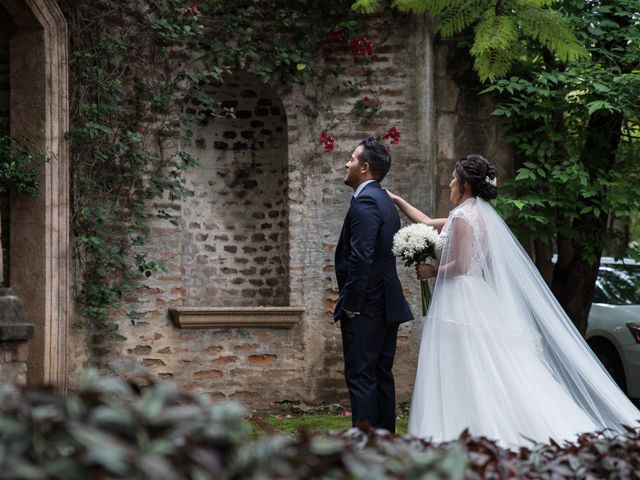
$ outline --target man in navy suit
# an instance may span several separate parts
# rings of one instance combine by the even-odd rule
[[[392,372],[399,324],[413,318],[397,275],[396,260],[392,252],[393,235],[400,229],[399,215],[387,192],[379,184],[390,168],[391,156],[385,147],[373,138],[368,138],[359,144],[346,164],[345,184],[351,187],[355,192],[345,219],[336,251],[335,264],[339,295],[333,318],[341,323],[346,381],[351,401],[353,426],[363,423],[395,433],[395,387]]]

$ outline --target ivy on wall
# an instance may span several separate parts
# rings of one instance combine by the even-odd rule
[[[175,0],[145,0],[140,2],[60,0],[69,24],[71,48],[70,82],[71,94],[71,128],[68,133],[71,149],[72,179],[72,224],[77,271],[76,292],[83,315],[99,324],[107,324],[117,336],[117,326],[108,322],[110,313],[133,291],[137,282],[164,269],[163,263],[145,253],[149,221],[157,217],[176,224],[177,220],[166,205],[193,194],[182,184],[181,173],[197,163],[183,148],[192,137],[191,127],[207,120],[233,115],[201,87],[224,82],[226,75],[235,70],[252,70],[265,84],[301,85],[307,97],[307,114],[313,118],[327,110],[322,105],[322,75],[340,76],[341,69],[323,62],[323,53],[337,49],[350,53],[367,72],[367,58],[375,47],[365,35],[349,0],[329,0],[321,5],[309,0],[240,0],[232,2],[204,1],[192,5]],[[364,102],[358,114],[375,115],[375,103]],[[362,87],[361,79],[347,80],[356,92]],[[186,115],[186,104],[197,105],[197,113]]]
[[[22,194],[36,195],[39,189],[38,172],[38,167],[48,160],[49,155],[45,149],[38,147],[35,141],[27,137],[13,137],[4,134],[0,134],[0,193],[9,193],[12,189],[15,193]]]

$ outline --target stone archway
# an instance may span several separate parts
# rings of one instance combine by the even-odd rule
[[[71,310],[69,224],[69,172],[67,148],[64,135],[68,128],[67,30],[65,18],[54,0],[0,0],[13,24],[9,42],[10,86],[10,131],[12,135],[27,135],[37,138],[51,155],[50,161],[41,167],[39,174],[40,192],[37,197],[17,196],[11,199],[10,250],[10,287],[24,300],[26,320],[35,325],[35,335],[29,346],[29,352],[27,380],[29,384],[53,384],[62,389],[66,387],[66,349],[67,325]]]

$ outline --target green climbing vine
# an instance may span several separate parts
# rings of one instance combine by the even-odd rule
[[[329,0],[319,10],[316,2],[308,0],[240,0],[232,2],[209,0],[189,4],[176,0],[144,0],[140,2],[60,0],[69,24],[71,48],[70,80],[71,94],[71,127],[68,133],[71,147],[72,181],[72,225],[77,271],[76,294],[83,315],[101,325],[110,325],[109,316],[133,290],[140,280],[164,270],[164,263],[145,252],[150,220],[158,218],[177,223],[170,202],[192,195],[182,182],[181,173],[197,164],[184,148],[190,140],[193,126],[212,119],[234,115],[202,89],[207,85],[223,83],[227,74],[240,68],[254,72],[267,84],[302,85],[308,100],[308,114],[313,117],[324,111],[318,96],[318,79],[325,75],[340,76],[340,69],[323,63],[323,52],[338,48],[350,52],[366,69],[366,57],[372,53],[373,45],[364,34],[349,0]],[[371,115],[378,108],[366,101],[358,114]],[[197,113],[187,114],[186,104],[198,105]],[[353,78],[355,89],[359,79]],[[133,320],[136,312],[128,312]]]
[[[46,149],[38,146],[36,141],[28,137],[14,137],[4,134],[0,134],[0,194],[5,193],[9,193],[12,189],[15,193],[35,195],[39,192],[38,169],[42,164],[48,160],[49,154]]]

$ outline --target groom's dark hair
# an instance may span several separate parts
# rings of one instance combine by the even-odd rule
[[[358,146],[363,146],[363,148],[358,159],[360,163],[367,163],[372,173],[373,178],[379,181],[382,181],[390,169],[391,163],[391,155],[385,146],[373,137],[368,137],[360,142]]]

